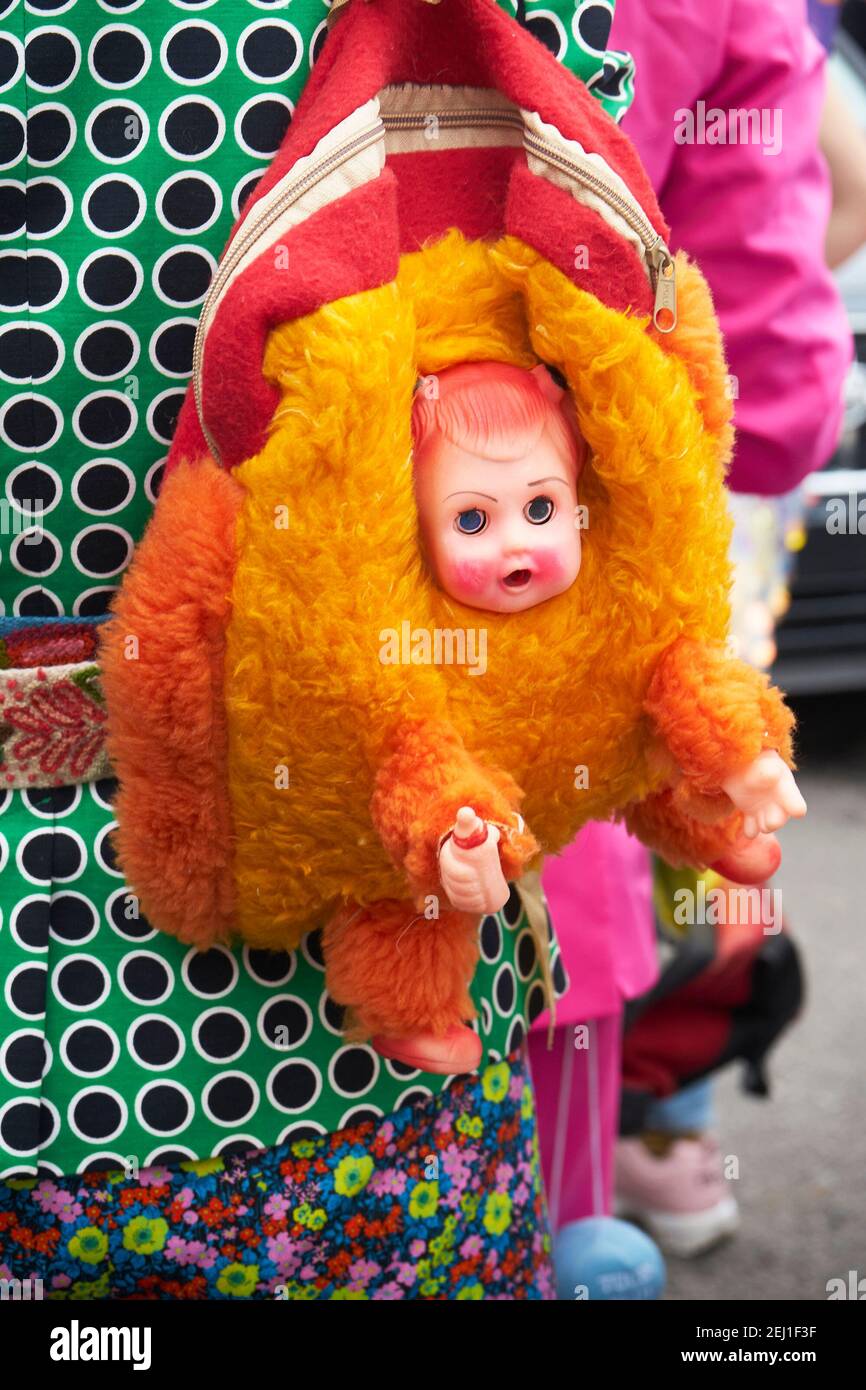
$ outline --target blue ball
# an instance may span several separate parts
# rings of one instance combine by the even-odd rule
[[[592,1217],[569,1223],[558,1232],[554,1242],[554,1257],[558,1300],[658,1300],[662,1294],[667,1280],[664,1260],[655,1242],[639,1228],[625,1221],[610,1217]]]

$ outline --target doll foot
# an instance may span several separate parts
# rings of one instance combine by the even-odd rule
[[[479,1066],[482,1054],[481,1040],[473,1030],[465,1025],[457,1025],[444,1034],[419,1033],[396,1037],[378,1035],[372,1039],[372,1046],[382,1056],[426,1072],[441,1074],[461,1074],[473,1071]]]
[[[766,881],[777,871],[782,857],[781,849],[775,835],[764,833],[751,840],[744,837],[710,867],[723,877],[735,883],[750,885],[760,884]]]

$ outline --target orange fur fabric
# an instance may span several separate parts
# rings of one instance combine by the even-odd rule
[[[114,605],[114,618],[105,626],[101,650],[104,687],[110,708],[109,753],[119,774],[117,847],[119,859],[149,921],[188,942],[204,946],[229,937],[234,923],[235,897],[230,809],[226,793],[227,735],[224,696],[225,631],[229,613],[240,490],[236,482],[210,460],[181,466],[166,478],[155,519],[138,548],[134,564]]]
[[[720,811],[721,818],[706,822],[689,813],[675,789],[667,789],[630,808],[622,816],[630,832],[674,867],[704,868],[715,863],[738,844],[742,835],[742,816],[727,803],[727,812]]]
[[[645,707],[654,727],[682,774],[698,794],[712,797],[720,793],[725,777],[747,765],[766,749],[776,750],[792,766],[791,733],[794,721],[781,696],[764,673],[726,655],[725,650],[682,637],[660,658],[647,693]]]
[[[396,281],[330,304],[271,333],[263,373],[282,393],[265,446],[228,476],[208,461],[171,474],[117,604],[105,643],[105,682],[112,715],[111,751],[121,780],[119,858],[152,923],[202,947],[236,932],[255,947],[289,949],[321,922],[329,993],[349,1009],[355,1035],[444,1032],[472,1015],[468,988],[477,958],[477,920],[439,904],[438,848],[463,803],[500,826],[502,867],[510,878],[568,842],[586,821],[624,814],[639,836],[675,863],[712,863],[738,842],[741,824],[720,784],[769,746],[790,760],[791,717],[762,676],[726,656],[730,532],[723,483],[731,442],[729,391],[711,300],[698,270],[680,258],[679,325],[664,339],[642,318],[610,310],[514,237],[486,245],[453,232],[402,259]],[[521,613],[488,613],[463,606],[432,583],[419,542],[412,470],[411,409],[417,379],[464,360],[553,365],[566,377],[587,451],[578,497],[585,514],[581,570],[570,590]]]
[[[692,336],[680,328],[684,356],[652,340],[645,320],[610,310],[514,237],[489,245],[453,233],[402,258],[396,282],[336,302],[273,331],[266,350],[265,374],[282,392],[267,444],[234,472],[244,491],[227,647],[228,773],[236,833],[237,927],[245,939],[259,946],[293,946],[307,927],[352,902],[401,901],[434,875],[431,847],[449,799],[427,805],[437,823],[421,830],[417,799],[408,794],[388,813],[376,793],[379,770],[400,744],[402,725],[450,726],[470,762],[513,811],[517,803],[542,852],[556,852],[590,819],[601,819],[663,788],[670,774],[655,761],[643,703],[658,660],[683,635],[721,644],[728,633],[728,524],[723,485],[730,407],[720,393],[721,354],[699,391],[695,374],[702,338],[719,337],[707,293],[687,292],[684,313],[694,315]],[[581,572],[570,591],[528,611],[504,615],[466,608],[433,585],[419,547],[412,476],[411,402],[416,379],[465,359],[556,365],[567,379],[589,453],[579,492],[588,515]],[[387,637],[405,626],[413,632],[485,638],[485,666],[384,657]],[[455,813],[476,772],[453,783]],[[274,770],[289,768],[289,790],[275,790]],[[291,519],[285,528],[274,525],[281,510]]]
[[[668,333],[661,333],[649,322],[648,327],[649,336],[664,350],[675,354],[684,362],[697,393],[699,405],[709,431],[719,439],[723,451],[729,455],[733,444],[733,425],[731,417],[732,382],[728,372],[709,288],[700,271],[680,250],[675,256],[677,281],[678,319],[675,328]]]
[[[370,1025],[391,1032],[464,1016],[475,948],[454,914],[411,926],[410,894],[438,893],[437,846],[466,802],[503,827],[503,865],[510,876],[568,842],[586,821],[621,814],[669,858],[704,863],[740,833],[719,781],[768,746],[790,759],[790,717],[762,677],[722,655],[728,626],[729,531],[722,477],[730,455],[730,402],[717,325],[701,273],[681,259],[679,327],[662,340],[645,320],[606,307],[514,237],[486,245],[452,232],[402,259],[396,281],[346,298],[277,328],[268,341],[263,372],[282,394],[266,445],[227,477],[209,463],[171,475],[119,601],[107,648],[114,756],[122,780],[120,860],[154,924],[202,944],[233,929],[256,947],[291,948],[311,925],[327,921],[329,989]],[[416,379],[463,360],[551,364],[565,375],[588,451],[578,497],[587,514],[581,571],[572,589],[528,611],[504,615],[465,608],[432,583],[419,544],[412,474],[411,406]],[[402,631],[445,636],[458,659],[417,658],[402,646]],[[135,672],[121,654],[125,633],[140,633],[143,656]],[[483,668],[458,657],[471,638],[485,641]]]
[[[377,774],[371,807],[374,823],[384,846],[397,866],[403,869],[416,896],[439,891],[438,854],[441,839],[453,827],[455,807],[470,804],[482,818],[501,826],[500,859],[505,877],[515,879],[538,853],[538,846],[532,835],[518,828],[517,811],[522,794],[510,776],[496,768],[484,768],[471,758],[453,727],[437,721],[425,724],[410,721],[399,727],[388,754]]]
[[[430,921],[409,902],[384,901],[367,908],[348,903],[324,928],[323,943],[329,990],[334,999],[349,1006],[353,1020],[349,1036],[365,1037],[380,1032],[399,1036],[427,1030],[440,1034],[476,1014],[467,989],[478,957],[478,918],[447,910]]]

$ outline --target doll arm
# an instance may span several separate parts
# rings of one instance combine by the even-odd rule
[[[726,654],[724,648],[681,637],[661,655],[643,705],[654,729],[684,777],[698,793],[713,796],[723,791],[725,781],[769,750],[776,751],[788,766],[792,766],[792,732],[794,720],[777,689],[770,686],[767,675]]]
[[[675,868],[690,867],[701,870],[710,867],[736,883],[757,884],[766,882],[778,868],[782,853],[774,834],[762,834],[750,841],[743,836],[741,813],[729,810],[721,820],[707,821],[690,814],[684,803],[680,788],[666,789],[626,808],[623,817],[630,832]]]
[[[229,939],[234,918],[233,834],[227,784],[227,734],[223,688],[226,634],[235,564],[235,535],[243,491],[232,477],[210,459],[180,464],[166,476],[157,506],[102,633],[101,660],[109,717],[109,752],[119,780],[115,841],[120,865],[151,924],[203,949]]]
[[[682,637],[663,654],[649,688],[644,707],[675,779],[674,799],[681,814],[707,823],[729,818],[732,805],[743,817],[736,829],[750,838],[779,828],[789,816],[804,815],[806,807],[791,773],[793,717],[766,675],[724,653],[723,649]]]
[[[376,778],[371,807],[374,824],[391,859],[406,873],[415,897],[437,892],[440,887],[439,854],[443,839],[452,831],[459,808],[470,805],[481,818],[498,827],[500,864],[506,879],[517,878],[540,849],[516,812],[522,793],[511,777],[498,769],[481,765],[466,749],[457,731],[444,721],[407,721],[397,729]]]

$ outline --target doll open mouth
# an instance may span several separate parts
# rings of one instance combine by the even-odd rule
[[[529,585],[532,575],[530,569],[523,569],[517,569],[511,572],[503,578],[502,582],[506,588],[512,591],[519,591],[524,589]]]

